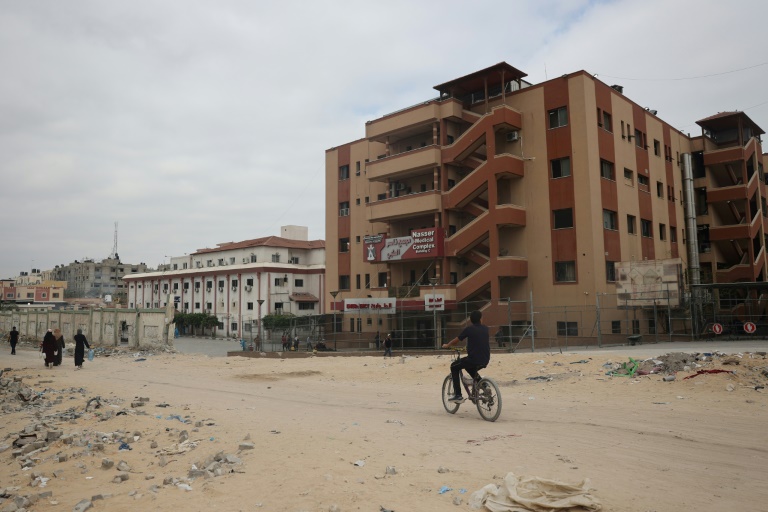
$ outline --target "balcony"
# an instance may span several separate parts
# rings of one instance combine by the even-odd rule
[[[425,192],[420,192],[398,197],[370,203],[368,209],[368,222],[390,221],[400,218],[405,218],[430,213],[434,213],[439,211],[441,206],[441,195],[439,191],[429,191]]]
[[[423,173],[425,169],[429,169],[439,166],[441,161],[440,150],[439,146],[427,146],[427,147],[415,149],[373,161],[367,163],[367,176],[370,181],[385,181],[388,179],[401,179],[416,174]]]
[[[432,100],[400,110],[369,122],[366,125],[366,138],[374,141],[385,142],[388,136],[405,134],[417,127],[423,127],[444,118],[462,118],[463,112],[462,102],[452,98],[444,101]]]

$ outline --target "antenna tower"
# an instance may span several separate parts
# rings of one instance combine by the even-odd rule
[[[119,261],[118,251],[117,253],[118,243],[118,222],[115,222],[114,225],[115,226],[114,233],[114,239],[113,248],[112,252],[109,257],[111,259],[118,259]]]

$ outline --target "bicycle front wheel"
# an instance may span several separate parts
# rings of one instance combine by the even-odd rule
[[[449,401],[449,399],[455,395],[452,377],[450,373],[445,379],[442,386],[442,401],[445,409],[448,413],[453,414],[459,409],[460,405],[459,403]]]
[[[486,378],[482,378],[477,384],[477,398],[476,403],[479,414],[487,421],[493,422],[497,420],[501,413],[502,403],[501,396],[498,387],[492,379]]]

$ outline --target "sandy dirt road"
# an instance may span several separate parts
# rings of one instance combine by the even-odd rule
[[[4,394],[0,444],[10,445],[24,427],[43,423],[72,436],[75,442],[54,441],[37,455],[34,467],[24,471],[9,449],[0,453],[0,488],[17,488],[15,495],[52,492],[29,510],[71,510],[80,500],[107,493],[107,499],[95,501],[93,510],[136,510],[137,506],[161,510],[203,510],[350,511],[424,511],[469,510],[469,495],[489,483],[499,483],[508,472],[575,483],[588,478],[604,510],[636,512],[661,511],[768,510],[766,426],[768,398],[759,386],[768,383],[766,358],[743,353],[738,365],[721,366],[719,358],[701,368],[725,368],[733,373],[707,374],[683,380],[697,370],[677,372],[675,382],[664,382],[661,376],[607,377],[604,363],[664,354],[657,345],[628,350],[558,354],[539,353],[495,355],[485,375],[493,377],[501,388],[504,409],[497,423],[484,422],[471,404],[465,403],[454,416],[446,413],[440,399],[440,387],[450,361],[449,356],[395,357],[320,357],[284,360],[173,354],[109,357],[100,357],[76,372],[70,356],[61,367],[46,371],[36,352],[21,349],[18,356],[0,355],[3,378],[17,377],[41,395],[35,408]],[[220,451],[240,458],[233,472],[212,478],[188,478],[191,466]],[[101,396],[104,406],[66,422],[53,417],[57,411],[83,411],[89,397]],[[116,470],[100,468],[104,457],[130,465],[128,480],[114,484]],[[184,453],[163,456],[163,449],[176,446],[184,429],[197,446]],[[105,433],[112,433],[102,452],[77,439],[98,440]],[[34,471],[51,478],[44,489],[29,486]],[[119,439],[128,440],[132,451],[118,451]],[[130,406],[139,396],[150,399],[143,407]],[[253,443],[253,449],[238,450],[243,441]],[[193,489],[187,492],[173,483],[186,483]],[[395,467],[396,474],[386,475],[387,466]],[[552,380],[526,380],[544,376]]]

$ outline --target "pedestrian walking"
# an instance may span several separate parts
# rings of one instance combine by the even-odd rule
[[[11,355],[16,355],[16,346],[18,342],[19,337],[19,333],[14,325],[8,336],[8,339],[11,346]]]
[[[380,337],[380,333],[377,331],[375,338],[375,346],[377,351],[380,350],[380,346],[381,342]]]
[[[392,334],[387,334],[387,335],[384,341],[384,357],[386,358],[388,354],[390,358],[393,357],[392,353],[392,349],[393,341],[391,335]]]
[[[41,346],[41,350],[45,355],[45,362],[46,368],[52,368],[55,360],[56,350],[56,339],[51,329],[48,329],[45,335]]]
[[[61,365],[63,358],[63,354],[66,347],[62,331],[58,327],[52,332],[55,338],[56,354],[54,360],[54,366],[58,366]]]
[[[75,349],[74,355],[75,363],[75,369],[78,370],[82,369],[83,364],[85,355],[85,349],[86,347],[90,349],[90,346],[85,336],[82,332],[82,329],[78,329],[76,334],[74,338],[76,344]]]

